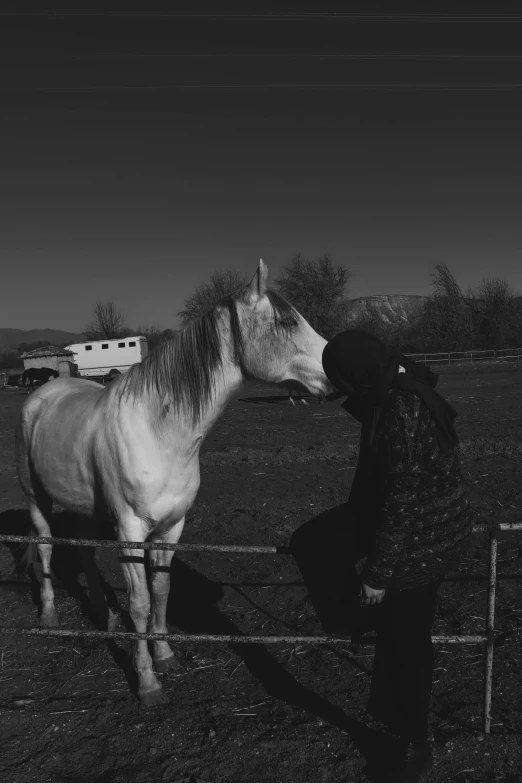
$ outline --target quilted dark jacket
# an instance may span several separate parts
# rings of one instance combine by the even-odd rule
[[[393,389],[376,422],[365,420],[364,413],[348,400],[342,406],[362,422],[360,455],[348,506],[355,513],[367,542],[367,559],[361,574],[361,581],[376,590],[392,586],[400,590],[421,586],[441,578],[456,566],[468,547],[472,526],[472,511],[464,492],[459,454],[456,449],[445,455],[441,454],[437,439],[435,422],[428,408],[413,393]]]

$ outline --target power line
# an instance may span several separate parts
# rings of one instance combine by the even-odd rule
[[[91,59],[95,60],[104,59],[126,59],[135,57],[145,59],[170,59],[195,59],[200,58],[239,59],[243,58],[250,59],[258,58],[263,59],[301,59],[312,58],[363,60],[367,59],[372,60],[389,59],[451,61],[456,60],[483,61],[522,60],[522,54],[463,54],[457,53],[451,54],[424,52],[412,53],[390,52],[361,53],[341,52],[275,52],[210,52],[160,53],[137,52],[78,53],[66,55],[66,59]]]
[[[240,20],[268,20],[272,21],[287,20],[318,20],[379,22],[443,22],[474,23],[507,23],[522,22],[522,13],[508,14],[452,14],[410,13],[398,14],[338,12],[274,11],[229,11],[167,12],[99,11],[0,11],[0,17],[25,17],[70,18],[78,17],[155,19],[172,18]]]
[[[119,91],[126,92],[131,91],[208,90],[257,90],[261,89],[272,90],[315,90],[319,91],[352,90],[386,90],[395,91],[406,90],[431,92],[436,91],[469,91],[473,92],[486,91],[513,91],[522,90],[522,83],[461,84],[435,83],[354,83],[349,82],[311,83],[302,82],[288,83],[254,83],[242,83],[214,84],[210,83],[190,84],[126,85],[102,84],[94,84],[82,86],[14,86],[10,87],[0,86],[0,92],[30,93],[35,92],[110,92]]]

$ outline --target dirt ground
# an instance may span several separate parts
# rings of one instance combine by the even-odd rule
[[[364,713],[372,664],[372,646],[348,641],[343,646],[179,644],[180,669],[160,676],[171,704],[151,709],[141,708],[132,693],[134,682],[129,663],[130,643],[27,637],[5,634],[0,637],[0,779],[14,783],[116,783],[160,781],[167,783],[265,783],[336,783],[389,780],[385,768],[396,749],[395,738]],[[342,514],[354,472],[359,428],[336,403],[291,406],[280,390],[255,385],[245,388],[210,434],[202,451],[202,487],[187,520],[183,543],[286,544],[299,525],[326,512]],[[431,722],[436,750],[435,783],[446,781],[522,781],[521,730],[522,549],[519,534],[508,534],[500,541],[492,732],[488,738],[481,733],[484,646],[438,645]],[[290,556],[181,553],[173,562],[169,621],[172,632],[323,634],[323,629],[310,602],[298,568]],[[459,411],[458,427],[462,442],[464,475],[477,520],[522,521],[522,372],[504,367],[482,367],[480,371],[443,372],[439,387]],[[487,563],[485,534],[474,534],[472,548],[456,579],[443,584],[434,634],[481,634],[484,629]],[[16,390],[0,390],[0,532],[25,534],[25,503],[16,478],[13,435],[16,419],[26,394]],[[73,549],[56,547],[54,561],[58,610],[64,628],[94,628],[86,596],[85,580]],[[0,543],[0,625],[35,627],[38,608],[29,581],[15,574],[12,548]],[[124,583],[116,560],[108,550],[98,550],[98,561],[126,623]],[[60,535],[68,519],[56,513],[54,532]]]

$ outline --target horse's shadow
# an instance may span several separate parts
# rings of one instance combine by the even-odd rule
[[[261,682],[268,695],[313,714],[347,734],[367,762],[366,775],[375,783],[386,780],[390,762],[397,752],[397,742],[388,734],[368,728],[365,724],[349,716],[342,709],[300,683],[272,655],[265,646],[256,644],[229,643],[228,647],[239,655],[252,675]],[[241,630],[221,612],[218,605],[223,596],[223,588],[219,583],[207,578],[174,556],[171,567],[171,588],[168,609],[168,622],[183,632],[242,636]],[[101,595],[87,572],[87,589],[95,599],[93,608],[86,589],[79,584],[79,576],[86,571],[86,559],[81,547],[55,546],[53,550],[52,569],[55,576],[70,595],[77,600],[82,610],[98,627],[103,626],[103,617],[100,611]],[[64,511],[53,516],[52,532],[55,537],[93,538],[93,530],[85,527],[85,522],[75,520]],[[27,535],[30,531],[27,511],[14,510],[0,514],[0,534]],[[125,674],[131,689],[135,691],[137,686],[136,677],[130,658],[119,645],[111,640],[107,643],[112,656]],[[104,596],[111,608],[116,609],[118,604],[115,592],[102,576],[98,583]],[[11,550],[17,572],[22,573],[23,559],[20,544],[4,543]],[[39,581],[33,569],[29,576],[34,602],[39,604]],[[309,523],[305,537],[314,531],[313,521],[324,524],[324,514]],[[132,631],[131,619],[123,613],[124,624]]]
[[[52,552],[51,569],[56,581],[77,603],[83,615],[99,630],[107,630],[110,614],[121,619],[125,630],[133,631],[134,627],[127,612],[121,610],[116,592],[98,568],[95,559],[95,548],[55,545]],[[40,587],[41,583],[41,565],[33,562],[34,549],[30,552],[25,544],[13,542],[1,542],[10,550],[13,561],[13,572],[10,578],[2,579],[2,588],[19,591],[23,585],[29,583],[32,600],[38,613],[41,613]],[[112,538],[111,532],[106,525],[96,526],[90,521],[65,511],[53,513],[51,524],[52,537],[79,539]],[[28,513],[26,509],[13,509],[0,513],[0,534],[24,536],[33,534]],[[132,693],[136,693],[138,685],[137,678],[130,656],[110,638],[106,644],[116,664],[122,669]],[[86,586],[79,581],[83,574],[86,578]]]
[[[51,568],[56,578],[71,597],[77,601],[83,614],[87,617],[100,629],[107,626],[109,608],[115,609],[118,603],[116,593],[96,567],[94,555],[96,548],[54,545],[52,555]],[[17,583],[29,581],[33,600],[39,612],[41,611],[40,590],[39,563],[31,563],[35,545],[31,545],[30,551],[24,544],[14,542],[2,542],[10,551],[13,559],[14,571],[13,580],[4,580],[3,586],[15,588]],[[65,511],[53,513],[51,525],[52,536],[62,538],[111,538],[110,530],[94,526],[92,522]],[[14,509],[0,513],[0,534],[24,536],[33,534],[28,512],[21,509]],[[83,573],[86,577],[86,587],[79,582]]]

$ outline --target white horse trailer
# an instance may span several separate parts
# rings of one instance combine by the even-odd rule
[[[124,373],[134,364],[142,361],[148,352],[147,339],[143,336],[133,336],[123,338],[92,341],[70,345],[66,348],[75,354],[75,359],[80,375],[84,377],[95,376],[99,377],[109,374],[112,370]]]

